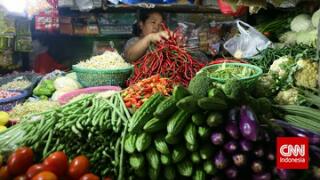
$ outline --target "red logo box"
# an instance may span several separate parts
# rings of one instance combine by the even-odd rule
[[[308,138],[298,137],[278,137],[277,140],[277,168],[280,169],[308,169],[309,165],[309,142]]]

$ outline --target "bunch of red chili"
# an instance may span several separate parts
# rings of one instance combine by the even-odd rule
[[[182,47],[178,46],[176,32],[170,32],[168,28],[163,24],[162,25],[163,29],[168,32],[169,36],[167,40],[157,43],[155,49],[151,51],[146,53],[144,56],[134,63],[135,68],[134,71],[134,75],[128,80],[127,85],[130,85],[135,83],[139,80],[149,77],[156,74],[159,74],[163,77],[171,78],[174,82],[184,84],[182,85],[187,86],[193,77],[193,76],[205,65],[193,59],[191,55]]]

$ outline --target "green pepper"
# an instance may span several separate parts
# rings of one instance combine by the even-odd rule
[[[53,92],[55,91],[54,82],[53,80],[44,80],[44,86],[49,90]]]

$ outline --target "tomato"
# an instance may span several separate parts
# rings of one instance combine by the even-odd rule
[[[89,173],[84,175],[78,180],[99,180],[101,179],[97,176],[91,173]]]
[[[77,179],[77,180],[83,175],[88,172],[89,166],[89,161],[87,157],[83,155],[82,155],[74,158],[70,164],[69,169],[69,174],[73,179]]]
[[[27,176],[25,175],[21,175],[16,177],[12,180],[28,180]]]
[[[64,152],[58,151],[60,152],[55,152],[48,156],[43,162],[44,166],[44,170],[52,172],[58,176],[59,177],[61,177],[67,173],[68,169],[68,158]]]
[[[43,171],[39,173],[30,180],[58,180],[57,176],[53,173],[49,171]]]
[[[25,173],[29,167],[33,164],[33,157],[34,157],[32,149],[31,149],[27,147],[23,147],[19,148],[13,153],[9,156],[8,163],[8,168],[9,174],[13,175],[14,176],[20,175]]]
[[[0,180],[7,180],[11,179],[8,171],[8,167],[6,166],[2,166],[0,169]]]
[[[112,180],[112,178],[110,177],[105,177],[104,180]]]
[[[27,171],[26,174],[29,179],[30,179],[34,176],[40,172],[44,170],[44,165],[42,164],[36,164],[32,165]]]

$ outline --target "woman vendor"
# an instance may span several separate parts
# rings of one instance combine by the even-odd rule
[[[163,39],[168,39],[169,37],[168,33],[162,30],[161,25],[163,21],[163,16],[160,12],[147,10],[142,10],[140,13],[139,21],[133,25],[133,32],[136,37],[129,39],[125,46],[124,51],[124,55],[127,61],[132,62],[136,61],[137,60],[145,54],[148,48],[151,43],[155,43],[162,40]]]

